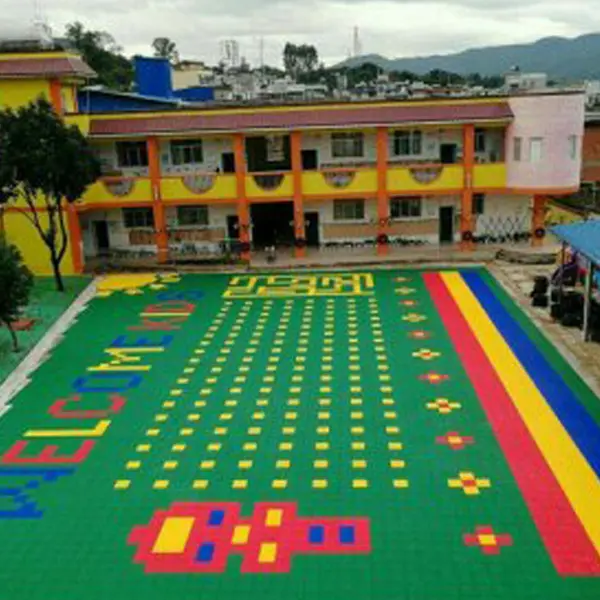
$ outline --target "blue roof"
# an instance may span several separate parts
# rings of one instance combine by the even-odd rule
[[[551,228],[551,232],[563,241],[569,244],[571,247],[585,256],[600,267],[600,219],[593,219],[591,220],[583,221],[570,224],[557,225]]]

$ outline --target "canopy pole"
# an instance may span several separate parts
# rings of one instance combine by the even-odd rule
[[[564,291],[564,270],[566,254],[566,250],[567,244],[563,240],[561,250],[561,264],[559,280],[559,304],[563,305],[562,304],[563,295]]]
[[[586,275],[584,294],[584,303],[583,326],[582,334],[584,343],[589,340],[589,327],[591,303],[592,287],[594,267],[594,263],[590,260],[588,260],[588,267]]]

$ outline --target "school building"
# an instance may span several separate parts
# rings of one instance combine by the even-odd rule
[[[81,112],[78,91],[95,75],[78,55],[63,51],[0,53],[0,107],[19,106],[44,94],[68,123],[76,124],[85,133],[101,160],[103,175],[67,213],[70,245],[63,267],[65,272],[81,272],[90,259],[116,252],[122,255],[155,255],[161,263],[180,251],[217,252],[224,240],[237,239],[244,259],[265,246],[290,244],[296,256],[304,256],[307,247],[363,244],[372,246],[373,253],[385,253],[400,245],[459,243],[466,251],[480,243],[543,242],[546,201],[551,197],[570,194],[579,189],[584,128],[584,93],[572,90],[483,97],[461,97],[392,101],[334,101],[291,105],[181,105],[175,102],[140,106],[139,110],[112,110],[108,112]],[[13,206],[2,211],[5,235],[20,246],[28,263],[39,273],[49,273],[48,255],[28,220]]]

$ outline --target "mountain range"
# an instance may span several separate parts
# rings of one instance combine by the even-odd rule
[[[600,32],[572,38],[554,37],[546,37],[529,44],[508,45],[474,48],[451,54],[389,59],[378,54],[369,54],[350,58],[337,65],[337,67],[352,67],[367,63],[374,63],[386,71],[409,71],[420,75],[438,69],[463,75],[474,73],[487,76],[501,75],[517,65],[522,72],[546,72],[552,79],[571,81],[587,79],[600,79]]]

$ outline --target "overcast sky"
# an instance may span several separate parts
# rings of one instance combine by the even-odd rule
[[[410,56],[452,52],[476,46],[526,42],[553,35],[571,37],[600,30],[600,0],[249,0],[0,0],[4,30],[8,14],[12,23],[26,23],[32,21],[36,4],[56,35],[62,34],[66,23],[79,20],[89,28],[105,30],[111,33],[128,54],[150,54],[152,39],[165,35],[176,42],[182,58],[206,60],[211,63],[218,62],[220,40],[237,39],[242,54],[255,66],[259,61],[259,40],[263,37],[265,63],[280,65],[283,45],[286,41],[315,44],[322,60],[329,64],[343,59],[351,52],[354,26],[358,26],[363,53],[378,53],[388,57]]]

